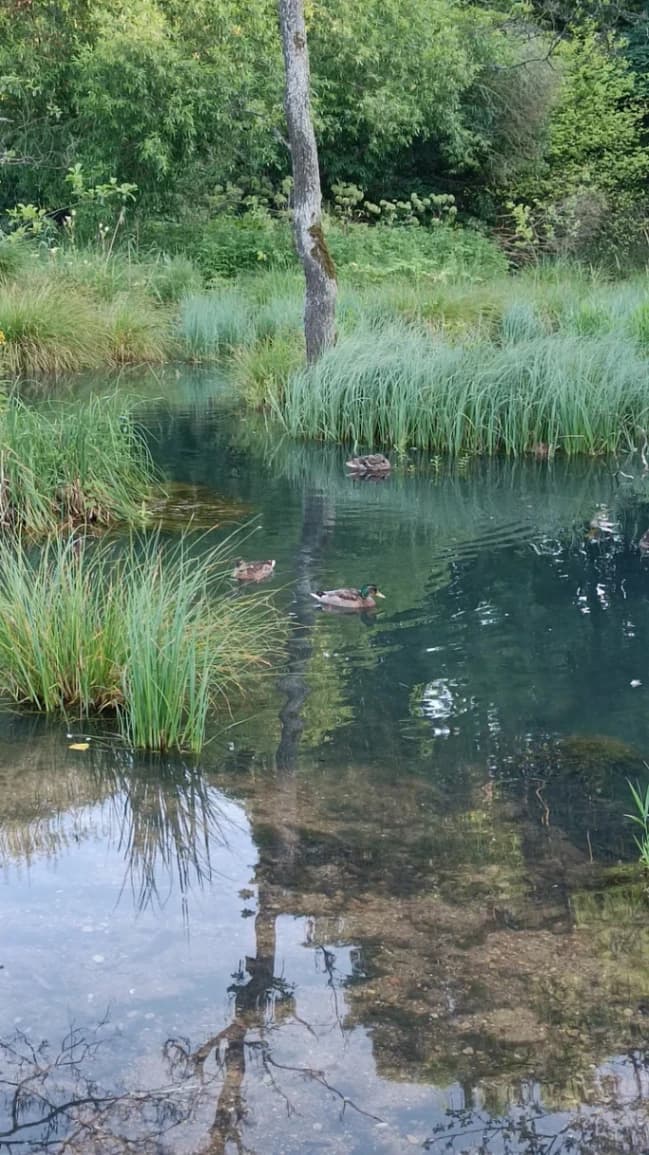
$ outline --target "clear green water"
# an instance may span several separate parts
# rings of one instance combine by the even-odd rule
[[[403,463],[385,483],[346,480],[339,449],[286,445],[244,419],[215,394],[208,376],[171,381],[178,401],[148,408],[154,453],[176,483],[167,513],[171,525],[193,517],[219,535],[248,520],[252,537],[241,552],[278,560],[273,587],[294,624],[283,665],[219,730],[198,763],[133,757],[95,738],[87,751],[70,751],[72,729],[0,714],[0,1151],[153,1155],[437,1152],[535,1155],[648,1151],[649,906],[633,858],[627,778],[646,780],[649,755],[649,562],[636,545],[649,524],[649,487],[632,461],[616,479],[609,464]],[[318,610],[309,589],[374,580],[387,595],[378,615],[342,616]]]

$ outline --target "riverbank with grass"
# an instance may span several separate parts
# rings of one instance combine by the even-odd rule
[[[455,453],[522,454],[531,451],[598,454],[631,447],[649,425],[644,386],[649,372],[649,292],[644,274],[616,282],[579,266],[555,262],[508,274],[503,254],[482,234],[441,224],[430,230],[332,224],[329,237],[339,272],[338,341],[317,366],[305,367],[302,323],[304,279],[287,242],[286,226],[271,221],[210,221],[200,235],[169,224],[166,234],[171,254],[61,250],[43,255],[23,244],[0,244],[0,370],[16,377],[138,363],[184,362],[224,366],[245,405],[268,412],[290,436],[340,441],[353,446]]]
[[[232,565],[228,544],[205,548],[188,536],[171,543],[155,535],[146,538],[131,537],[125,543],[52,539],[36,557],[15,540],[4,549],[0,558],[0,696],[29,708],[69,718],[113,717],[118,733],[130,747],[161,751],[172,748],[197,752],[202,747],[210,718],[227,711],[230,697],[241,692],[250,674],[266,667],[282,638],[280,618],[264,595],[233,597],[226,576]]]
[[[134,421],[133,406],[123,398],[91,396],[88,400],[68,403],[53,400],[36,405],[24,403],[16,394],[0,395],[0,530],[36,537],[82,526],[106,526],[116,523],[141,524],[147,520],[147,505],[156,490],[160,491],[161,481],[154,467],[145,440]]]

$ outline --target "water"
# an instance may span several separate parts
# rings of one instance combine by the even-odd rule
[[[5,713],[0,721],[0,1150],[91,1153],[392,1155],[412,1151],[530,1155],[648,1151],[649,924],[643,879],[633,865],[627,778],[645,780],[649,745],[649,561],[636,546],[649,523],[649,489],[633,461],[617,476],[609,463],[406,463],[381,483],[346,480],[338,448],[290,446],[246,420],[201,377],[177,383],[178,402],[148,409],[153,451],[175,481],[164,516],[169,526],[191,518],[218,537],[247,521],[246,556],[277,558],[276,596],[294,623],[283,665],[218,731],[200,761],[133,757],[94,737],[86,752],[68,748],[81,732]],[[311,588],[376,581],[386,595],[380,613],[345,617],[321,611],[308,595]]]

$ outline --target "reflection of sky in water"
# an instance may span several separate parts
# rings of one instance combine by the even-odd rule
[[[0,744],[0,921],[0,1036],[20,1027],[34,1041],[106,1019],[91,1077],[130,1089],[174,1085],[162,1048],[171,1037],[193,1052],[235,1026],[245,1036],[241,1135],[255,1155],[400,1153],[418,1149],[466,1155],[487,1138],[492,1155],[524,1150],[502,1132],[535,1109],[553,1155],[569,1155],[568,1104],[581,1104],[583,1124],[614,1127],[609,1152],[649,1150],[642,1132],[648,1076],[630,1047],[642,1034],[649,975],[645,900],[631,875],[609,887],[593,873],[603,863],[629,858],[626,777],[640,773],[649,748],[649,716],[643,701],[649,633],[649,559],[640,556],[636,542],[649,523],[648,504],[615,499],[609,472],[598,464],[479,463],[449,476],[396,469],[390,481],[374,487],[347,480],[337,449],[280,446],[267,459],[249,430],[202,411],[162,421],[154,450],[183,483],[207,487],[234,510],[259,513],[254,553],[277,558],[277,598],[301,622],[300,649],[270,705],[255,702],[247,718],[206,754],[204,774],[166,770],[166,777],[132,759],[101,767],[43,743],[40,766],[28,762],[41,738]],[[165,1142],[172,1155],[233,1152],[207,1142],[226,1072],[233,1035],[209,1052],[204,1087],[193,1072],[194,1115]],[[304,590],[376,579],[387,596],[377,615],[343,617],[315,612]],[[562,987],[562,952],[568,952],[581,988]],[[29,764],[23,795],[4,769]],[[537,1031],[516,1048],[522,1013]],[[572,742],[563,778],[556,741]],[[305,730],[291,731],[292,692]],[[572,1033],[554,1040],[566,1020]],[[595,1155],[589,1135],[582,1155]]]

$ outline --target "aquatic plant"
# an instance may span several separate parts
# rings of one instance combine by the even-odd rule
[[[282,398],[291,372],[296,371],[304,361],[304,343],[302,337],[289,333],[282,333],[274,337],[260,340],[249,346],[238,349],[234,354],[234,379],[245,401],[254,408],[262,408],[271,398],[276,399]]]
[[[195,542],[188,537],[166,544],[157,533],[148,538],[132,537],[123,548],[107,541],[51,539],[36,557],[16,541],[0,555],[0,695],[51,714],[72,714],[82,718],[97,712],[114,712],[122,738],[134,747],[162,750],[173,748],[199,750],[204,740],[210,711],[226,707],[230,694],[241,689],[248,673],[265,665],[279,637],[278,618],[266,597],[233,597],[219,589],[222,576],[231,565],[230,549],[224,544],[198,553]]]
[[[524,453],[540,441],[569,454],[610,452],[630,443],[638,429],[648,426],[649,404],[644,385],[648,366],[627,338],[613,336],[592,338],[557,334],[497,344],[484,341],[462,344],[431,338],[423,327],[392,323],[357,329],[331,349],[316,364],[291,375],[281,401],[274,400],[274,408],[289,434],[369,446],[382,444],[459,453]]]
[[[635,813],[624,815],[640,827],[641,835],[635,835],[634,839],[639,853],[639,861],[645,868],[649,868],[649,783],[643,796],[639,784],[634,785],[630,781],[628,783],[635,809]]]
[[[132,407],[121,398],[93,396],[85,402],[66,403],[53,401],[39,406],[26,405],[17,395],[11,394],[3,398],[0,408],[0,528],[36,535],[50,533],[62,526],[73,526],[85,523],[106,524],[116,521],[135,522],[142,519],[145,504],[156,476],[147,446],[134,420]]]

